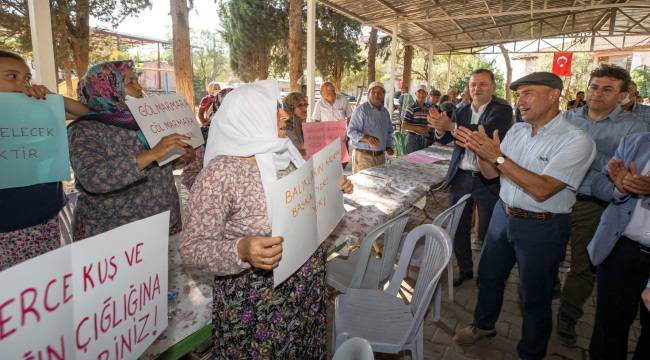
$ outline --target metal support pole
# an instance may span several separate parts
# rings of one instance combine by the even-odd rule
[[[393,30],[391,40],[391,47],[390,70],[390,84],[387,89],[388,97],[388,105],[387,103],[389,113],[392,115],[394,108],[394,96],[396,85],[396,77],[395,77],[397,57],[397,44],[398,28],[397,19],[393,26]]]
[[[316,19],[316,0],[307,0],[307,69],[306,67],[307,75],[307,96],[309,100],[308,111],[308,119],[311,119],[311,115],[313,111],[315,100],[314,96],[315,92],[315,41]]]
[[[431,88],[433,85],[433,46],[429,47],[428,60],[428,84]]]
[[[447,77],[447,86],[445,91],[443,91],[443,95],[451,86],[451,60],[452,52],[450,51],[448,56]]]
[[[52,91],[58,92],[57,84],[56,69],[53,50],[53,42],[49,1],[28,0],[28,5],[34,63],[35,69],[35,74],[34,79],[39,83],[44,85]]]

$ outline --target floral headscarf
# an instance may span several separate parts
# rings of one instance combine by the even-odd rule
[[[139,127],[125,103],[125,90],[124,73],[128,70],[134,70],[134,64],[132,60],[126,60],[122,61],[115,61],[96,64],[90,67],[87,72],[79,81],[77,91],[79,101],[85,104],[90,108],[90,113],[79,120],[97,120],[108,124],[125,128],[132,130],[139,130]]]

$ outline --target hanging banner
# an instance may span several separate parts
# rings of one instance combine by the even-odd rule
[[[572,52],[555,52],[553,58],[552,73],[558,76],[569,76],[571,73]]]

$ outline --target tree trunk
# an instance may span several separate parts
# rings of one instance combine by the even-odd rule
[[[63,71],[66,89],[66,96],[72,98],[76,98],[77,96],[73,92],[72,80],[72,76],[71,75],[72,69],[66,64]],[[58,88],[57,91],[58,93]]]
[[[505,63],[506,67],[506,71],[505,92],[505,100],[509,103],[511,103],[512,99],[511,93],[510,86],[512,79],[512,68],[508,50],[500,43],[499,47],[504,58]]]
[[[173,30],[173,58],[176,83],[176,91],[183,94],[186,98],[189,104],[194,108],[194,92],[193,75],[192,56],[190,44],[190,36],[188,20],[188,10],[187,0],[171,0],[170,9],[172,18]]]
[[[375,65],[376,56],[377,50],[377,28],[372,28],[369,36],[368,45],[368,85],[375,81],[376,72]]]
[[[302,10],[303,0],[290,0],[288,18],[289,16],[289,25],[288,44],[290,88],[292,92],[301,92],[301,86],[299,80],[303,73],[302,62]]]
[[[402,80],[403,82],[402,88],[410,89],[411,78],[412,62],[413,58],[414,50],[413,46],[408,45],[404,47],[404,63]]]
[[[72,50],[72,57],[75,65],[75,69],[79,78],[85,75],[89,64],[90,40],[90,32],[89,19],[90,15],[89,4],[89,0],[79,0],[76,2],[75,15],[75,22],[73,23],[71,19],[67,18],[66,22],[68,41]]]

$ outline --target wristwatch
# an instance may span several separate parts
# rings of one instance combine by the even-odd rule
[[[502,154],[501,156],[497,157],[495,162],[493,163],[497,166],[504,164],[504,163],[507,158],[506,156]]]

